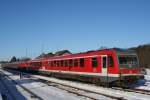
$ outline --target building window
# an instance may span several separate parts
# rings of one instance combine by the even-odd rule
[[[84,67],[84,58],[80,58],[80,67]]]
[[[78,67],[78,59],[75,59],[74,62],[74,67]]]
[[[98,65],[98,59],[95,57],[93,57],[92,60],[92,67],[97,67]]]

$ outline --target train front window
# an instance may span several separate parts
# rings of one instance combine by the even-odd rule
[[[138,67],[138,60],[136,56],[126,56],[128,55],[124,56],[125,55],[121,56],[121,54],[118,58],[120,67],[127,67],[131,68]]]

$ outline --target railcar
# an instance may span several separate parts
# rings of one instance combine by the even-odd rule
[[[56,77],[61,78],[69,79],[73,79],[83,81],[101,84],[107,84],[105,83],[112,84],[117,84],[121,82],[124,83],[129,83],[129,81],[137,80],[142,76],[140,73],[141,69],[140,71],[139,63],[137,55],[134,51],[129,50],[115,49],[107,49],[103,50],[91,51],[82,53],[74,54],[63,56],[58,56],[42,59],[37,59],[25,62],[20,63],[17,65],[14,65],[19,67],[15,67],[17,70],[17,68],[25,70],[34,71]],[[9,66],[10,69],[10,67],[14,68],[12,62]]]

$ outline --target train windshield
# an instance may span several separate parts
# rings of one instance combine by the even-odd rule
[[[133,68],[140,66],[138,64],[138,59],[136,55],[122,55],[118,56],[118,58],[120,67],[124,67]]]

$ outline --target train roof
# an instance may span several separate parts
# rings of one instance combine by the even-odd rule
[[[13,62],[16,63],[31,62],[39,62],[43,60],[55,59],[59,59],[63,58],[72,57],[76,56],[77,57],[83,56],[96,55],[100,53],[105,54],[105,53],[116,52],[118,54],[136,54],[134,50],[125,49],[117,48],[109,48],[111,49],[106,49],[94,50],[83,52],[73,54],[67,55],[57,56],[46,58],[42,58],[34,59],[27,61]]]
[[[119,48],[115,48],[113,49],[117,52],[115,53],[122,55],[120,54],[125,55],[136,55],[136,51],[135,50],[125,49],[119,49],[121,48],[117,49]]]
[[[57,59],[59,59],[71,57],[71,58],[74,57],[87,56],[94,55],[98,55],[100,53],[104,54],[107,53],[112,53],[113,52],[121,54],[135,54],[135,51],[133,50],[124,49],[118,48],[112,48],[108,49],[105,49],[95,50],[83,52],[73,54],[67,55],[53,56],[55,57],[42,58],[30,60],[33,62],[38,62],[42,60]]]
[[[110,53],[114,52],[112,53],[124,51],[125,53],[125,50],[120,49],[116,48],[118,49],[114,48],[109,49],[95,50],[89,51],[78,53],[68,55],[58,56],[50,57],[42,60],[56,59],[68,58],[68,57],[72,58],[73,57],[78,57],[85,56],[98,55],[99,53],[103,54]]]

